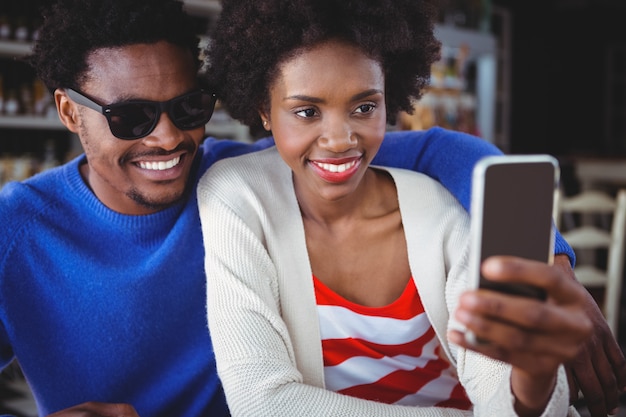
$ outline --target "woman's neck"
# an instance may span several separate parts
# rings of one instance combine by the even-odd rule
[[[330,227],[351,222],[371,219],[383,216],[392,211],[396,210],[398,205],[395,186],[392,179],[388,173],[377,169],[369,168],[356,189],[351,193],[337,200],[326,199],[309,188],[299,186],[297,181],[294,177],[294,186],[303,219],[326,227]]]

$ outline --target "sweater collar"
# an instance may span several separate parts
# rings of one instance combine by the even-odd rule
[[[159,229],[163,227],[171,228],[183,211],[190,196],[168,208],[152,214],[144,215],[130,215],[124,214],[111,210],[101,202],[87,185],[80,174],[79,168],[82,163],[86,163],[86,156],[83,154],[71,161],[64,166],[64,175],[66,179],[72,195],[76,198],[78,204],[91,215],[100,220],[111,224],[112,227],[117,226],[130,229],[136,232],[138,228]]]

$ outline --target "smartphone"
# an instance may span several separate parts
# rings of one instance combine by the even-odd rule
[[[485,259],[494,255],[511,255],[552,264],[553,259],[554,235],[553,210],[554,200],[558,185],[560,170],[556,159],[548,155],[503,155],[486,157],[479,161],[473,171],[470,213],[471,217],[471,249],[470,268],[471,278],[476,287],[485,288],[510,294],[545,299],[545,292],[538,288],[526,285],[496,283],[483,277],[480,271],[480,266]]]

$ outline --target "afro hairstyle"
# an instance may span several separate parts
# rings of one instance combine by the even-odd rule
[[[88,68],[87,60],[91,52],[102,48],[111,48],[142,43],[155,43],[159,41],[166,41],[189,50],[196,58],[199,54],[199,41],[192,18],[184,12],[182,3],[177,0],[57,0],[42,12],[43,22],[32,54],[25,59],[35,70],[38,76],[46,85],[50,91],[64,87],[77,88],[83,83]],[[198,68],[202,65],[198,59]]]
[[[279,65],[295,53],[331,39],[339,39],[354,45],[380,62],[385,76],[387,121],[394,124],[399,110],[413,111],[413,101],[420,98],[429,81],[431,66],[440,56],[441,45],[434,35],[434,26],[439,10],[428,0],[223,0],[223,7],[207,48],[208,66],[206,75],[222,104],[231,115],[254,130],[260,130],[259,110],[267,106],[270,86],[276,78]]]

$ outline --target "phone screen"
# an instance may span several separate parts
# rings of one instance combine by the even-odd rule
[[[552,217],[554,197],[559,173],[558,164],[553,157],[545,155],[509,156],[487,157],[478,163],[474,171],[471,214],[474,251],[474,269],[479,278],[479,286],[512,294],[542,298],[546,295],[539,289],[527,286],[496,283],[485,279],[480,273],[480,263],[491,255],[511,255],[548,263],[552,263],[554,238]]]

